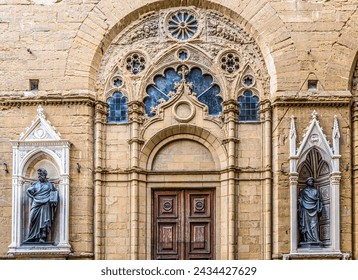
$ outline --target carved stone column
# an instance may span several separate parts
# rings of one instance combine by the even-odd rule
[[[297,235],[298,237],[297,226],[297,203],[296,198],[297,200],[298,181],[297,164],[298,157],[296,154],[296,145],[297,137],[295,125],[295,119],[292,115],[291,119],[290,138],[290,158],[289,156],[290,164],[290,201],[291,209],[290,213],[291,219],[290,218],[291,237],[290,252],[293,253],[297,252],[298,243]]]
[[[356,96],[353,100],[352,111],[352,142],[353,152],[352,159],[353,157],[352,176],[352,182],[354,186],[358,186],[358,148],[357,150],[358,144],[358,100]],[[353,194],[354,208],[353,212],[356,213],[358,212],[358,187],[353,187]],[[353,215],[353,223],[355,226],[353,230],[354,236],[358,236],[358,215]],[[353,251],[353,259],[358,259],[358,243]],[[358,83],[353,91],[358,95]],[[358,69],[357,74],[358,76]]]
[[[103,186],[103,175],[104,157],[105,147],[104,149],[105,141],[105,125],[107,121],[107,104],[100,102],[95,105],[95,117],[94,140],[95,141],[94,148],[94,188],[94,203],[95,207],[94,212],[94,249],[95,259],[99,260],[104,258],[104,246],[103,239],[104,235],[103,233],[104,229],[103,218],[103,205],[104,201]]]
[[[139,258],[139,191],[139,157],[141,145],[145,142],[140,138],[140,126],[143,122],[144,108],[144,103],[137,101],[133,101],[128,103],[128,115],[130,126],[130,134],[131,136],[128,142],[130,146],[130,203],[131,215],[130,220],[131,230],[131,234],[130,238],[131,242],[131,259],[135,260]]]
[[[339,194],[340,190],[340,186],[341,176],[339,172],[335,173],[332,173],[331,178],[330,176],[331,194],[331,202],[332,204],[330,216],[332,220],[330,230],[332,246],[332,251],[336,252],[340,252],[340,231],[335,230],[340,227],[340,204],[339,200],[340,196]]]
[[[272,259],[272,114],[271,105],[269,101],[262,101],[260,105],[261,105],[260,116],[264,124],[263,127],[263,131],[262,135],[264,140],[263,150],[264,148],[263,155],[264,156],[263,163],[264,168],[263,195],[263,224],[264,234],[263,238],[264,252],[264,259],[268,260]]]
[[[238,250],[237,245],[238,244],[237,237],[237,191],[236,185],[237,155],[238,146],[237,129],[236,124],[238,113],[238,109],[237,100],[231,99],[223,103],[225,122],[227,124],[228,134],[228,138],[224,140],[227,146],[228,154],[228,169],[227,173],[228,183],[228,192],[227,190],[228,198],[227,214],[228,228],[228,259],[230,260],[237,259],[237,254]]]
[[[297,204],[296,197],[297,199],[298,181],[298,173],[296,173],[292,172],[291,174],[290,172],[290,191],[291,209],[290,213],[291,217],[290,221],[291,233],[291,244],[290,249],[291,253],[297,253],[298,241],[297,235],[298,237],[297,216]],[[292,217],[297,217],[295,218]]]

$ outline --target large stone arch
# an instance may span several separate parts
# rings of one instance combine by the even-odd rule
[[[326,69],[325,78],[326,86],[326,90],[351,90],[353,74],[355,69],[358,57],[357,53],[358,51],[358,15],[357,10],[354,10],[348,19],[345,23],[340,31],[336,41],[332,47],[331,53]]]
[[[132,21],[142,15],[150,11],[177,6],[194,6],[213,9],[232,17],[255,39],[263,55],[268,71],[270,78],[270,92],[272,93],[276,91],[280,81],[284,81],[289,74],[297,73],[299,70],[299,65],[297,62],[297,52],[290,34],[273,6],[267,1],[260,2],[258,5],[256,1],[242,2],[229,2],[225,7],[220,0],[206,1],[196,1],[192,0],[184,1],[143,1],[122,3],[112,8],[114,6],[111,0],[102,0],[95,6],[83,22],[74,40],[67,60],[66,69],[66,75],[70,75],[82,76],[82,81],[77,80],[78,86],[82,89],[95,90],[95,83],[99,68],[100,62],[104,53],[116,35]],[[284,61],[285,66],[281,63],[279,71],[276,69],[277,61]],[[291,85],[292,89],[297,88],[299,81],[293,81]],[[274,28],[267,28],[268,25],[276,27]]]

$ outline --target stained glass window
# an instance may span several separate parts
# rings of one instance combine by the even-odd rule
[[[154,114],[151,109],[157,107],[160,103],[169,99],[168,95],[170,91],[174,92],[175,90],[174,86],[177,81],[178,83],[181,79],[180,75],[172,68],[169,68],[164,71],[164,75],[159,75],[154,78],[154,84],[149,85],[146,90],[148,96],[144,99],[146,114],[153,118]]]
[[[186,81],[192,84],[192,89],[196,94],[199,101],[207,105],[209,110],[209,114],[215,116],[219,115],[222,111],[222,98],[218,95],[220,92],[220,87],[214,83],[212,75],[207,74],[203,74],[202,70],[198,68],[192,68],[186,76]],[[161,102],[165,102],[169,99],[168,92],[175,92],[174,86],[176,82],[180,82],[182,78],[174,68],[169,68],[164,71],[164,75],[159,75],[154,78],[154,84],[149,85],[146,91],[148,95],[144,100],[146,113],[149,117],[153,117],[155,113],[153,112],[152,108],[156,108]]]
[[[258,116],[259,106],[259,101],[258,97],[254,96],[252,92],[253,91],[247,90],[238,98],[239,106],[239,121],[257,121],[259,120]]]
[[[191,81],[193,87],[192,90],[196,93],[196,97],[197,97],[199,101],[207,105],[209,110],[209,115],[217,116],[222,112],[222,108],[221,104],[223,99],[218,95],[220,92],[220,87],[213,82],[213,77],[208,74],[203,74],[201,69],[197,68],[194,68],[188,73],[187,80],[190,84]]]
[[[127,67],[126,65],[127,70],[133,74],[137,74],[141,72],[145,69],[146,62],[144,57],[142,55],[136,53],[129,55],[126,59]]]
[[[221,67],[222,69],[230,74],[231,74],[239,70],[240,66],[240,60],[238,56],[236,54],[232,53],[227,53],[229,54],[225,54],[222,58],[221,56]]]
[[[111,123],[123,123],[128,121],[128,108],[127,104],[128,100],[122,93],[117,91],[113,95],[113,96],[107,99],[107,102],[109,106],[108,110],[108,122]]]

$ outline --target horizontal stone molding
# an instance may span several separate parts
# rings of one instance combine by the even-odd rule
[[[272,98],[272,107],[287,107],[320,106],[327,106],[334,107],[341,106],[339,107],[351,105],[352,100],[352,96],[350,91],[323,91],[318,93],[306,91],[302,91],[298,92],[282,92],[274,94]]]
[[[303,252],[301,253],[297,253],[283,254],[283,260],[311,260],[315,259],[320,260],[324,259],[341,260],[349,260],[351,259],[351,255],[350,253],[332,252],[320,252],[322,253],[316,252]]]
[[[20,98],[8,99],[0,99],[0,109],[10,109],[13,107],[31,106],[46,105],[84,105],[94,107],[97,102],[93,96],[70,97],[55,97],[45,96],[38,99],[24,99]]]

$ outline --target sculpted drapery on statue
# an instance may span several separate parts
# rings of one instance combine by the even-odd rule
[[[298,206],[299,226],[299,230],[301,234],[301,240],[300,245],[301,247],[320,246],[321,242],[319,236],[319,219],[318,215],[322,210],[323,205],[321,200],[319,196],[319,192],[314,186],[314,181],[312,177],[308,177],[306,180],[306,187],[301,190],[298,197]]]
[[[33,183],[31,187],[26,190],[27,195],[32,199],[29,222],[29,232],[27,237],[24,242],[28,242],[43,243],[45,242],[53,224],[56,210],[58,202],[58,191],[52,183],[48,182],[47,175],[47,171],[43,168],[37,169],[39,181]]]

